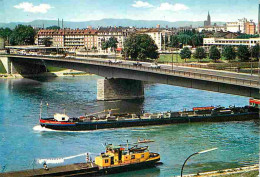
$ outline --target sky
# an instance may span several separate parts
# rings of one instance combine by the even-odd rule
[[[55,20],[63,18],[66,21],[82,21],[97,20],[107,18],[125,19],[146,20],[164,20],[173,22],[174,21],[205,21],[209,10],[212,21],[224,21],[222,22],[236,21],[241,18],[245,17],[249,20],[251,19],[257,22],[258,4],[260,0],[0,0],[0,22],[8,23],[9,22],[28,22],[39,19],[48,20]]]

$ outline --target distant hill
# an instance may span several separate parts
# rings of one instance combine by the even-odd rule
[[[192,25],[192,27],[196,27],[203,26],[204,21],[178,21],[174,22],[155,20],[141,20],[121,19],[103,19],[99,20],[95,20],[80,22],[64,21],[64,27],[69,28],[86,28],[87,26],[91,26],[95,28],[99,27],[100,26],[106,27],[107,26],[124,26],[122,27],[132,26],[140,28],[143,27],[147,27],[151,28],[152,27],[156,27],[157,23],[161,25],[161,27],[166,27],[167,24],[169,28],[170,27],[181,27],[188,26]],[[56,25],[58,24],[57,20],[35,20],[31,22],[18,22],[4,23],[0,23],[0,27],[8,27],[13,29],[17,25],[19,24],[30,25],[34,27],[43,27],[41,26],[47,27],[51,26]],[[221,25],[225,23],[226,22],[212,22],[214,23],[218,23],[216,24]],[[61,26],[61,21],[60,24]]]

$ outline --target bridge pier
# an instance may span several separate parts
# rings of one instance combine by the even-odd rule
[[[18,73],[15,68],[13,63],[9,58],[4,56],[0,56],[0,59],[8,75],[9,74],[17,74]]]
[[[104,100],[102,101],[115,100],[134,99],[143,99],[144,97],[144,90],[143,83],[142,81],[126,79],[115,79],[111,78],[113,79],[98,79],[97,84],[97,100]]]

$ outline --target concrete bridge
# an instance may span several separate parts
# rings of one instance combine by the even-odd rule
[[[99,80],[97,85],[98,89],[97,98],[99,100],[128,99],[143,98],[144,94],[142,81],[146,81],[156,83],[166,84],[184,87],[231,94],[256,98],[260,98],[259,93],[259,78],[257,75],[253,75],[238,73],[197,68],[184,67],[167,65],[161,65],[161,68],[152,68],[150,63],[142,62],[142,66],[134,66],[132,61],[122,61],[122,63],[112,63],[105,59],[80,57],[72,58],[59,58],[48,56],[35,56],[19,55],[8,54],[4,55],[1,55],[0,58],[9,74],[15,73],[19,73],[23,75],[46,71],[46,65],[71,69],[92,73],[107,78]]]

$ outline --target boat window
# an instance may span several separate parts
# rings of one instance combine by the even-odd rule
[[[144,154],[143,155],[142,153],[141,158],[144,158]]]
[[[132,154],[131,159],[135,159],[135,155],[133,155]]]
[[[65,120],[65,117],[62,117],[62,120]]]
[[[108,163],[108,159],[105,159],[105,163]]]

